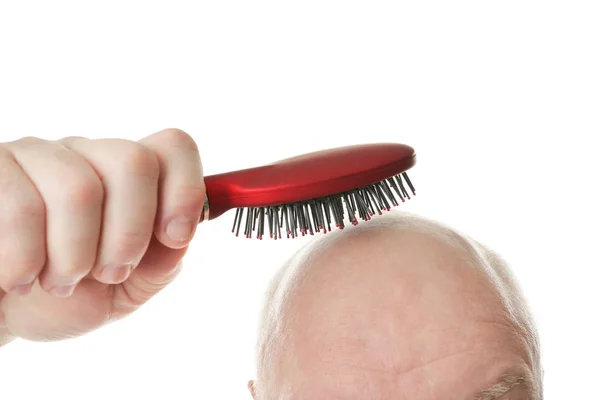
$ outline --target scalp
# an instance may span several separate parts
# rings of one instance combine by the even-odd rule
[[[274,371],[315,369],[315,365],[331,369],[334,362],[339,370],[347,368],[394,372],[398,375],[422,368],[438,359],[468,355],[474,342],[488,343],[494,341],[509,343],[507,347],[525,355],[531,365],[537,357],[536,335],[518,287],[504,262],[498,256],[467,236],[439,223],[405,213],[394,212],[353,228],[331,234],[309,243],[290,259],[274,278],[267,295],[258,347],[259,356],[258,371],[264,382],[282,380]]]

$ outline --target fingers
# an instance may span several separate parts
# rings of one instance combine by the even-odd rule
[[[159,171],[158,161],[151,150],[136,142],[116,139],[82,140],[69,138],[63,141],[68,148],[84,156],[104,183],[104,199],[103,222],[96,262],[92,270],[92,276],[99,281],[108,284],[120,283],[126,280],[145,254],[151,239],[156,215]]]
[[[22,246],[30,251],[25,257],[25,263],[30,264],[22,269],[28,272],[37,272],[43,268],[39,278],[41,287],[48,292],[61,297],[70,295],[79,281],[88,274],[94,264],[101,225],[103,194],[102,183],[92,168],[83,157],[58,143],[32,138],[25,138],[5,145],[21,168],[36,188],[43,201],[45,211],[46,261],[41,267],[39,263],[44,248],[38,232],[45,232],[40,226],[39,205],[31,200],[28,206],[20,208],[20,215],[27,215],[35,229],[28,229],[33,240],[22,240]],[[25,193],[31,191],[24,188]],[[20,276],[25,279],[25,273]]]
[[[205,195],[202,168],[197,145],[191,137],[180,130],[168,129],[149,136],[138,143],[114,139],[93,140],[77,137],[70,137],[54,142],[29,137],[0,146],[0,187],[2,191],[0,206],[0,293],[27,294],[37,277],[43,290],[58,297],[70,296],[81,279],[89,275],[102,283],[111,284],[124,282],[144,257],[152,240],[156,240],[155,246],[162,246],[166,258],[170,257],[169,250],[180,256],[184,254],[202,214]],[[141,280],[130,287],[142,287],[142,280],[168,282],[176,265],[162,265],[161,256],[153,261],[154,268],[146,268],[137,275]]]
[[[198,147],[193,139],[185,132],[175,129],[167,129],[144,138],[140,142],[154,152],[160,165],[161,174],[159,179],[158,200],[158,209],[154,232],[159,241],[166,246],[173,249],[180,249],[186,247],[194,234],[202,213],[206,192],[203,177],[203,172]]]
[[[2,191],[0,205],[0,288],[5,291],[17,294],[26,294],[30,292],[33,282],[37,277],[46,260],[45,243],[45,207],[44,202],[37,190],[9,151],[0,145],[0,187]]]

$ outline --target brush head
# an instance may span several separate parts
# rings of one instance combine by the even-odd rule
[[[205,177],[208,198],[210,203],[210,219],[214,219],[229,209],[238,208],[234,224],[234,231],[239,231],[243,214],[243,207],[247,209],[246,237],[250,237],[253,231],[257,230],[257,237],[262,238],[266,217],[273,238],[281,237],[280,229],[287,220],[287,236],[295,237],[293,232],[299,229],[302,234],[322,230],[326,232],[328,223],[334,222],[340,229],[344,227],[344,204],[351,223],[357,224],[356,215],[366,220],[374,214],[398,204],[395,193],[402,202],[409,196],[404,184],[414,193],[414,189],[405,171],[415,165],[416,157],[413,147],[402,144],[385,143],[349,146],[310,153],[276,162],[265,166]]]

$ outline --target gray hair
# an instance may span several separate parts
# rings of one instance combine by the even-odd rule
[[[481,392],[474,400],[497,400],[516,387],[519,386],[528,384],[528,380],[524,376],[510,375],[504,375],[501,380],[490,388]],[[534,388],[527,388],[529,391],[530,398],[537,400],[541,400],[542,398],[540,393]]]

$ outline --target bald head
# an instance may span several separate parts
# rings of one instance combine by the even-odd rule
[[[437,223],[400,212],[393,212],[354,228],[330,234],[310,243],[289,260],[273,280],[264,310],[258,347],[258,378],[250,387],[257,400],[338,400],[365,399],[400,400],[541,399],[541,377],[537,336],[517,284],[501,259],[469,238]]]

